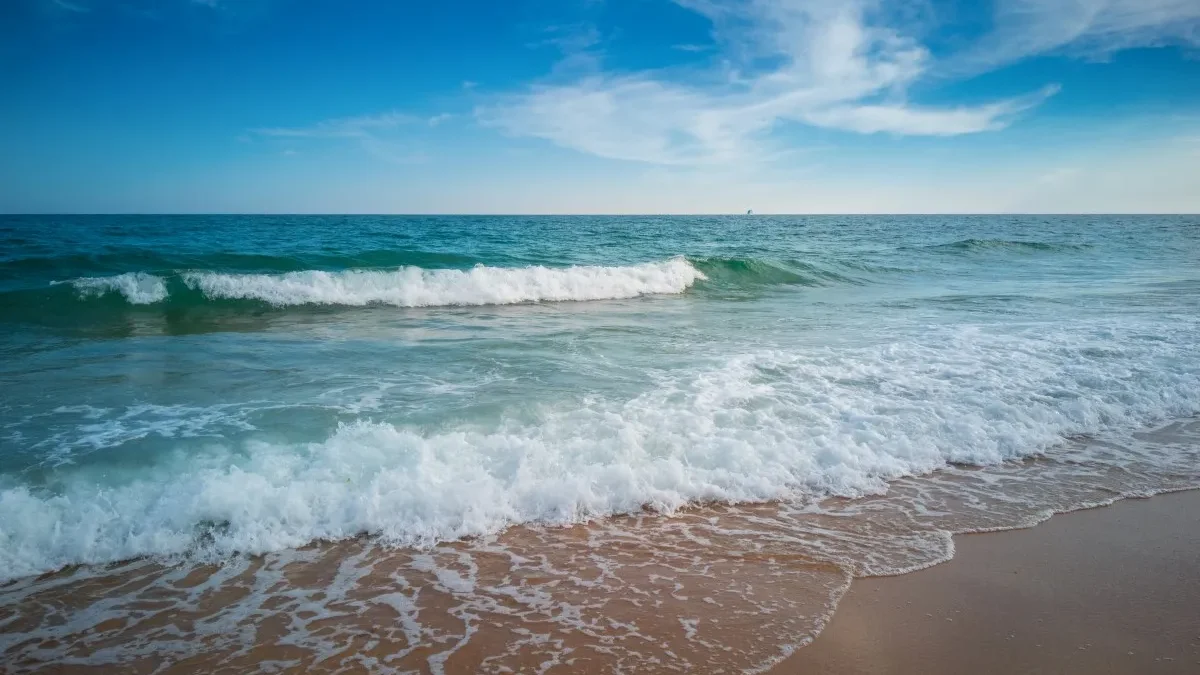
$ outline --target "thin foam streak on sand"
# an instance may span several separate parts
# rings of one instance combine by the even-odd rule
[[[854,577],[900,574],[944,562],[954,555],[953,533],[1031,526],[1052,514],[1111,502],[1122,497],[1200,486],[1200,421],[1177,423],[1120,446],[1079,439],[1047,458],[987,468],[952,467],[932,475],[895,482],[887,495],[854,500],[699,507],[668,517],[650,515],[614,518],[569,528],[514,527],[494,538],[444,544],[425,551],[389,548],[367,538],[209,565],[135,560],[101,569],[80,568],[0,586],[0,663],[10,672],[246,673],[251,672],[421,673],[526,672],[741,672],[770,668],[820,633]]]

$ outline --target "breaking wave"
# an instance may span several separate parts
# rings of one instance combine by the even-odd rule
[[[495,532],[517,522],[568,523],[648,508],[666,513],[696,502],[750,502],[799,496],[858,496],[885,491],[892,479],[931,472],[955,463],[992,465],[1041,453],[1076,435],[1128,432],[1165,419],[1188,417],[1200,410],[1200,362],[1189,321],[1185,326],[1042,330],[1000,334],[969,328],[939,330],[921,340],[867,348],[793,353],[766,351],[740,355],[668,379],[635,398],[553,406],[529,421],[506,420],[490,428],[472,426],[425,429],[360,418],[339,426],[318,443],[285,443],[264,439],[171,456],[119,479],[105,466],[67,468],[50,486],[0,484],[0,578],[32,574],[75,563],[98,563],[145,555],[173,555],[201,549],[215,553],[264,552],[369,533],[398,544],[418,545]]]
[[[69,281],[81,300],[112,294],[121,297],[127,304],[142,305],[170,302],[237,300],[262,302],[275,307],[310,305],[424,307],[498,305],[539,302],[609,300],[661,294],[680,294],[706,276],[683,256],[667,260],[624,266],[575,266],[559,268],[536,266],[512,268],[479,265],[466,269],[425,269],[411,265],[394,269],[304,270],[276,274],[191,271],[160,276],[143,272],[126,273],[108,277],[87,277]]]
[[[112,292],[121,295],[131,304],[150,304],[163,301],[169,296],[165,279],[143,272],[136,272],[107,277],[93,277],[77,279],[71,282],[81,298],[98,297]]]
[[[614,267],[597,266],[500,268],[480,265],[467,270],[445,269],[426,270],[414,266],[392,270],[302,271],[279,275],[190,272],[182,275],[183,282],[188,288],[202,292],[209,299],[258,300],[278,307],[313,304],[356,306],[375,304],[410,307],[497,305],[552,301],[582,301],[630,298],[646,295],[682,293],[704,276],[683,257],[665,261]]]
[[[277,308],[309,306],[354,307],[370,306],[421,307],[504,305],[528,303],[627,299],[652,295],[680,295],[699,285],[718,292],[753,292],[773,286],[819,286],[864,283],[875,270],[849,269],[804,261],[676,256],[670,259],[627,265],[605,266],[596,265],[499,267],[480,264],[464,268],[424,268],[412,265],[393,268],[309,269],[278,272],[239,272],[208,270],[134,272],[50,282],[49,287],[22,288],[1,293],[8,314],[60,315],[83,300],[98,312],[134,307],[186,307],[245,301]]]

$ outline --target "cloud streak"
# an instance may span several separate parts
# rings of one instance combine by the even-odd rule
[[[390,111],[377,114],[330,119],[305,127],[275,127],[252,129],[251,133],[259,137],[286,140],[324,140],[353,142],[369,155],[393,164],[411,164],[428,160],[425,154],[412,151],[408,143],[396,139],[398,132],[406,128],[416,130],[437,127],[453,119],[454,115],[447,113],[424,117],[397,111]]]
[[[1197,43],[1200,4],[1193,0],[999,0],[993,29],[970,47],[941,64],[920,40],[931,19],[920,0],[744,0],[673,0],[708,19],[720,57],[690,68],[620,73],[604,71],[598,60],[590,70],[557,71],[547,80],[476,108],[477,121],[513,136],[544,139],[562,147],[602,157],[664,165],[720,165],[774,156],[780,151],[776,131],[791,124],[864,134],[950,136],[1002,129],[1059,90],[1053,83],[1022,95],[969,106],[923,106],[910,101],[910,91],[922,80],[952,72],[978,73],[1030,56],[1073,46],[1098,56],[1131,46],[1160,44],[1173,40]]]
[[[326,120],[307,127],[275,127],[254,129],[254,133],[263,136],[286,138],[367,138],[378,132],[396,129],[403,126],[421,123],[423,119],[417,116],[394,111],[383,113]],[[429,124],[434,125],[443,116],[438,116],[429,119]]]
[[[987,71],[1034,56],[1056,53],[1095,59],[1106,59],[1117,51],[1138,47],[1157,47],[1175,44],[1200,47],[1200,3],[1195,0],[1001,0],[995,7],[993,30],[974,46],[950,61],[949,68],[954,74],[967,75]]]
[[[929,69],[930,52],[913,38],[879,20],[878,4],[869,0],[755,0],[744,4],[714,0],[675,0],[711,20],[714,40],[736,61],[731,72],[640,73],[620,76],[597,72],[571,83],[542,85],[477,111],[480,121],[516,136],[531,136],[602,157],[671,165],[722,164],[772,154],[766,138],[775,127],[790,123],[855,132],[945,136],[1002,128],[1010,118],[1054,91],[972,107],[914,107],[905,99],[908,88]],[[779,64],[771,68],[755,68],[753,64],[766,60]]]

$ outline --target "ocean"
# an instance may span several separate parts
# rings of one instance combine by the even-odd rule
[[[1055,513],[1200,485],[1200,216],[788,216],[667,217],[373,216],[1,216],[0,234],[0,657],[12,673],[98,666],[140,672],[287,672],[511,672],[532,669],[741,672],[765,669],[818,634],[855,576],[906,573],[953,557],[953,533],[1031,526]]]

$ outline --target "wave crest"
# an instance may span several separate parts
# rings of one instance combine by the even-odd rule
[[[130,304],[153,304],[164,300],[169,296],[165,280],[157,276],[143,272],[136,272],[107,277],[90,277],[73,280],[71,284],[78,292],[81,297],[98,297],[111,292],[120,293]]]
[[[682,256],[667,260],[624,266],[576,266],[561,268],[538,266],[507,268],[478,265],[469,269],[427,269],[411,266],[388,270],[355,269],[338,271],[307,270],[277,274],[198,271],[181,273],[179,280],[187,290],[200,292],[207,300],[253,300],[279,307],[303,305],[333,305],[348,306],[385,305],[411,307],[499,305],[551,301],[582,301],[631,298],[645,295],[682,293],[706,276]],[[150,304],[164,301],[171,297],[168,280],[142,271],[109,277],[82,278],[70,282],[84,299],[117,292],[132,304]]]
[[[772,260],[766,259],[705,257],[694,259],[695,264],[713,284],[720,287],[749,288],[780,285],[785,286],[821,286],[842,283],[853,284],[861,281],[824,266],[801,260]]]
[[[666,261],[611,267],[596,266],[499,268],[480,265],[468,270],[443,269],[427,270],[416,267],[405,267],[393,270],[302,271],[279,275],[196,272],[183,275],[184,284],[211,299],[246,299],[263,301],[275,306],[322,304],[354,306],[380,304],[407,307],[497,305],[547,301],[580,301],[628,298],[654,294],[680,294],[705,276],[683,258],[674,258]]]

